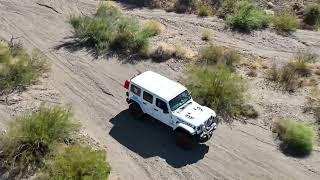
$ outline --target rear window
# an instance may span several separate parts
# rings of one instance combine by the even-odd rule
[[[144,91],[143,94],[143,99],[152,104],[153,102],[153,96],[150,94]]]
[[[138,87],[132,84],[130,90],[131,92],[138,96],[142,95],[141,94],[141,88]]]

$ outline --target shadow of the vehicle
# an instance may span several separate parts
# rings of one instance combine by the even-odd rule
[[[150,118],[145,118],[141,120],[136,120],[131,117],[128,110],[124,110],[109,121],[114,125],[109,133],[113,138],[126,147],[132,151],[138,154],[144,158],[158,156],[166,161],[170,165],[175,168],[179,168],[189,164],[193,164],[202,159],[209,149],[209,146],[203,144],[199,144],[190,150],[184,150],[175,145],[174,139],[173,132],[170,128],[155,121]]]

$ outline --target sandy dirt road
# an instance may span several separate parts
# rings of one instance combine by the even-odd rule
[[[125,79],[145,70],[152,70],[176,80],[181,72],[181,66],[178,62],[172,61],[160,64],[149,61],[137,62],[113,56],[95,58],[91,51],[73,45],[72,30],[67,21],[71,14],[89,14],[95,11],[97,1],[85,0],[51,0],[47,1],[27,0],[0,0],[0,36],[9,40],[12,35],[19,38],[28,49],[39,48],[48,56],[52,65],[52,70],[49,75],[48,84],[58,92],[60,101],[66,104],[71,104],[75,112],[75,117],[82,125],[84,132],[107,148],[108,158],[113,168],[111,179],[256,179],[320,179],[320,152],[315,152],[307,159],[295,159],[284,155],[278,150],[269,129],[257,126],[235,123],[233,127],[221,125],[208,143],[200,145],[191,151],[183,151],[174,145],[171,131],[162,125],[145,120],[133,120],[126,111],[125,92],[122,86]],[[259,32],[249,35],[242,35],[224,30],[223,23],[216,18],[200,19],[193,15],[179,15],[158,10],[134,9],[127,7],[126,13],[143,20],[153,18],[160,20],[166,27],[166,32],[162,35],[153,39],[153,43],[158,41],[173,42],[177,41],[191,48],[199,48],[203,43],[200,39],[203,29],[211,29],[214,34],[214,39],[217,44],[238,49],[242,52],[270,58],[276,61],[285,61],[290,59],[294,53],[308,45],[312,49],[319,50],[320,42],[320,34],[315,32],[298,31],[293,38],[283,37],[268,31]],[[1,127],[11,117],[11,109],[5,105],[0,105]],[[49,8],[43,5],[51,6],[55,9]]]

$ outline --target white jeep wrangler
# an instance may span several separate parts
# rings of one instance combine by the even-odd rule
[[[129,112],[136,118],[142,117],[145,113],[146,114],[173,128],[176,135],[176,140],[179,145],[190,144],[194,142],[201,143],[205,142],[211,138],[213,130],[215,130],[217,126],[217,122],[216,113],[210,108],[200,105],[193,100],[188,90],[180,84],[158,74],[151,71],[147,71],[131,79],[125,81],[124,86],[127,90],[127,101],[129,105]]]

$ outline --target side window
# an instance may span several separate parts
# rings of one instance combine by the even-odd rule
[[[130,90],[131,92],[138,96],[142,95],[141,94],[141,89],[136,86],[132,84]]]
[[[166,112],[164,113],[168,112],[168,108],[166,103],[163,101],[157,98],[156,99],[156,106],[163,110],[163,112]]]
[[[144,91],[143,94],[143,99],[152,104],[153,102],[153,96],[150,94]]]

